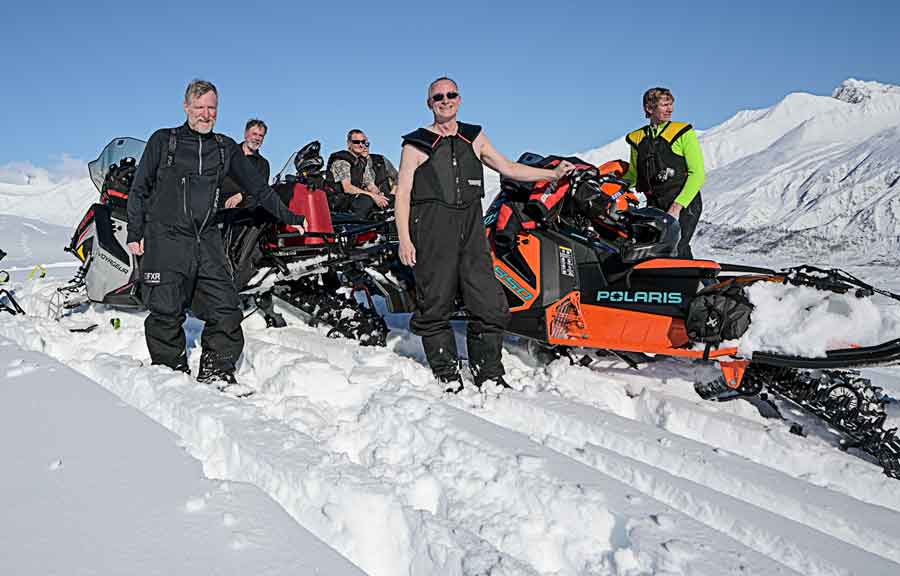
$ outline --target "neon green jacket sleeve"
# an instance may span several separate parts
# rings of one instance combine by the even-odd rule
[[[695,130],[689,130],[674,142],[672,148],[673,152],[684,157],[687,165],[688,177],[680,194],[675,198],[675,202],[686,208],[698,194],[705,181],[704,157]]]
[[[623,177],[623,180],[627,181],[632,188],[636,185],[637,177],[637,152],[635,148],[630,146],[630,159],[629,168]]]

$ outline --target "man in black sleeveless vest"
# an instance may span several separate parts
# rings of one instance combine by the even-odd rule
[[[443,76],[429,85],[426,103],[434,115],[434,123],[404,136],[396,199],[396,220],[400,243],[400,258],[403,263],[414,267],[416,284],[416,308],[411,321],[412,331],[421,336],[427,359],[435,377],[448,385],[447,392],[459,392],[464,387],[459,373],[456,341],[449,321],[456,296],[461,294],[468,317],[467,344],[470,367],[477,387],[490,380],[500,387],[509,387],[503,379],[504,369],[501,362],[502,339],[509,315],[507,302],[499,283],[495,280],[483,220],[481,201],[484,194],[482,162],[505,176],[521,181],[555,180],[572,170],[572,164],[563,161],[555,170],[540,169],[512,162],[497,151],[479,126],[459,122],[456,117],[461,100],[457,83]]]
[[[239,301],[223,246],[221,234],[214,222],[221,195],[220,187],[225,175],[229,175],[260,205],[280,220],[302,230],[303,218],[289,211],[232,139],[212,132],[217,114],[217,90],[212,83],[196,79],[186,89],[184,107],[188,121],[176,128],[158,130],[150,137],[138,166],[128,198],[127,243],[132,253],[144,256],[141,263],[143,300],[150,312],[145,322],[145,335],[152,362],[189,373],[182,326],[188,306],[205,324],[201,338],[202,351],[198,380],[215,384],[221,388],[235,384],[234,369],[243,347]]]
[[[328,160],[326,172],[328,178],[334,185],[335,190],[329,197],[331,209],[340,212],[351,212],[357,219],[367,219],[376,207],[383,208],[388,207],[397,177],[397,172],[387,159],[380,155],[369,153],[370,142],[362,130],[352,128],[347,135],[347,149],[333,153]]]

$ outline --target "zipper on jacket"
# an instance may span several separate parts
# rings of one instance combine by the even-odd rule
[[[203,231],[212,212],[214,207],[218,206],[219,195],[220,191],[219,187],[217,185],[215,192],[212,205],[208,210],[200,227],[198,233],[198,243],[199,241],[199,233]]]
[[[460,181],[457,157],[456,156],[455,145],[456,137],[454,136],[450,139],[451,145],[451,154],[455,180],[455,198],[457,206],[461,204],[461,199]]]
[[[202,137],[198,136],[198,140],[199,144],[198,149],[198,173],[201,177],[202,175]]]
[[[182,188],[183,204],[183,208],[184,214],[186,218],[188,217],[187,198],[186,177],[182,177],[181,180]]]

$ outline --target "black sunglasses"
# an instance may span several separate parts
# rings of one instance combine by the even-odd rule
[[[438,93],[432,95],[431,98],[433,102],[439,102],[444,101],[445,97],[450,100],[453,100],[459,97],[459,92],[448,92],[445,94]]]
[[[369,141],[365,140],[357,140],[355,139],[350,141],[352,142],[350,143],[358,145],[362,145],[368,148],[370,144]]]

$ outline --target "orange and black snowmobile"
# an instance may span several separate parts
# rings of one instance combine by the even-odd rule
[[[576,165],[576,171],[560,181],[530,184],[501,179],[501,190],[485,216],[493,257],[495,276],[504,288],[512,314],[508,332],[528,339],[530,350],[548,357],[573,350],[604,350],[635,366],[640,358],[667,356],[718,362],[722,374],[712,381],[695,385],[701,397],[716,400],[758,396],[764,391],[786,398],[824,419],[843,432],[847,446],[857,447],[877,458],[890,476],[900,479],[900,441],[893,430],[884,430],[886,400],[878,389],[850,368],[900,363],[900,338],[874,346],[833,349],[823,357],[807,358],[772,352],[757,352],[742,358],[735,342],[749,329],[753,307],[744,289],[756,282],[775,282],[809,286],[825,291],[868,297],[878,294],[900,300],[898,295],[871,286],[844,272],[806,266],[779,271],[699,259],[687,260],[674,257],[680,234],[677,220],[656,208],[637,208],[638,200],[621,178],[629,165],[619,160],[596,167],[574,157],[541,156],[528,153],[518,161],[548,169],[565,159]]]

